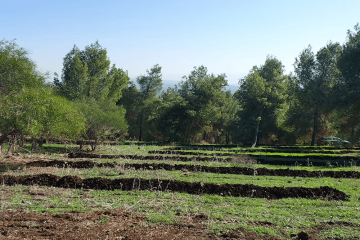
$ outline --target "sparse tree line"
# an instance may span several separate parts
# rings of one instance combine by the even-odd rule
[[[29,57],[28,52],[13,41],[0,40],[0,147],[6,142],[10,144],[9,151],[24,142],[24,138],[31,139],[34,148],[46,139],[94,140],[93,151],[97,141],[108,139],[127,139],[143,141],[227,143],[258,144],[309,144],[314,145],[319,138],[331,134],[347,139],[354,143],[360,139],[360,27],[358,23],[352,31],[348,30],[346,43],[342,44],[330,42],[314,54],[310,45],[301,52],[294,62],[294,72],[286,75],[281,61],[269,55],[263,65],[253,67],[245,77],[239,80],[239,89],[233,94],[225,89],[227,82],[225,74],[213,75],[203,66],[196,67],[175,86],[163,92],[161,66],[155,65],[143,75],[137,77],[136,84],[129,79],[128,72],[111,64],[106,51],[97,41],[81,50],[75,46],[63,59],[63,67],[61,77],[56,74],[52,83],[46,82],[48,75],[38,71],[35,64]]]

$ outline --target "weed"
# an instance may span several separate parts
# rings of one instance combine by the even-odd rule
[[[102,215],[101,215],[97,221],[100,223],[105,224],[109,222],[109,216],[104,214]]]

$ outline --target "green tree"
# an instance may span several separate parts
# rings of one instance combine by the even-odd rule
[[[284,118],[283,115],[287,108],[286,103],[287,97],[288,79],[286,75],[284,75],[284,70],[281,62],[274,57],[268,56],[264,65],[259,68],[255,66],[246,77],[240,80],[240,88],[233,96],[240,101],[241,108],[239,111],[239,117],[237,139],[238,140],[246,143],[251,141],[253,148],[257,144],[260,132],[262,138],[270,138],[271,133],[275,133],[275,138]],[[252,135],[252,139],[248,138]]]
[[[16,142],[22,137],[26,135],[34,139],[43,138],[63,138],[74,139],[79,136],[85,128],[85,117],[74,107],[72,103],[65,98],[53,95],[51,89],[41,86],[37,88],[24,88],[16,94],[11,94],[5,95],[0,97],[0,130],[2,134],[2,138],[0,140],[0,145],[7,140],[6,137],[10,135],[12,140],[11,144],[16,146]]]
[[[137,82],[140,87],[139,91],[140,95],[139,96],[141,104],[138,115],[139,115],[139,122],[138,120],[139,128],[139,141],[142,141],[143,137],[144,126],[144,122],[146,123],[157,104],[159,100],[157,96],[160,92],[162,88],[162,80],[161,67],[156,63],[150,70],[146,70],[147,74],[137,77]]]
[[[186,130],[182,133],[186,139],[182,139],[182,141],[192,141],[194,142],[199,141],[205,138],[210,142],[214,142],[217,137],[222,133],[221,128],[215,128],[216,122],[217,124],[224,114],[226,94],[224,86],[227,86],[226,74],[221,74],[216,76],[213,74],[208,74],[207,68],[203,66],[198,67],[194,67],[194,69],[188,76],[184,76],[179,86],[179,93],[186,105],[185,112],[183,113],[186,117]]]
[[[127,72],[113,65],[110,68],[110,61],[107,56],[107,51],[96,41],[95,43],[85,47],[82,51],[75,46],[64,58],[61,81],[55,75],[54,84],[58,92],[69,99],[75,101],[77,106],[83,113],[86,117],[86,133],[82,136],[89,140],[93,140],[96,142],[92,146],[93,150],[95,149],[99,139],[116,134],[123,135],[127,128],[125,120],[125,110],[120,106],[116,106],[116,104],[122,96],[122,90],[127,86],[129,79]]]
[[[329,107],[330,94],[329,94],[338,76],[336,63],[341,53],[341,48],[339,44],[330,42],[327,46],[320,49],[315,56],[312,51],[310,46],[301,52],[298,58],[295,59],[295,63],[294,65],[296,78],[298,79],[300,85],[299,94],[300,101],[304,108],[310,110],[312,114],[313,123],[311,141],[311,145],[315,144],[316,135],[319,127],[319,115],[330,111]]]
[[[333,93],[335,97],[338,109],[341,109],[340,113],[343,122],[339,127],[344,133],[350,128],[350,133],[349,135],[352,143],[356,142],[360,135],[359,122],[360,124],[360,105],[358,104],[360,100],[360,27],[358,23],[354,28],[356,32],[347,31],[347,41],[343,44],[341,54],[337,63],[337,65],[341,73],[339,80]]]
[[[0,43],[0,94],[7,94],[11,92],[15,93],[19,91],[24,87],[35,87],[43,84],[46,76],[37,71],[36,65],[29,57],[28,51],[23,48],[18,46],[15,41],[11,41],[1,40]]]
[[[75,46],[73,48],[65,57],[63,63],[63,67],[61,81],[56,76],[54,80],[54,84],[58,89],[59,92],[70,100],[75,100],[88,97],[100,100],[118,101],[121,97],[122,90],[127,84],[129,80],[127,73],[113,65],[110,68],[110,61],[107,56],[107,51],[97,42],[88,46],[82,51]]]
[[[139,134],[139,114],[142,104],[142,98],[141,94],[134,83],[130,80],[128,84],[122,91],[122,97],[117,103],[117,105],[122,106],[126,109],[126,111],[125,118],[128,124],[128,136],[132,139],[138,138]]]
[[[93,151],[96,150],[97,145],[99,140],[104,140],[110,136],[114,137],[116,135],[122,135],[126,132],[127,128],[127,124],[125,120],[125,110],[122,106],[118,106],[114,103],[106,101],[98,101],[92,98],[86,98],[81,100],[75,101],[75,104],[81,111],[86,117],[86,130],[83,135],[84,138],[88,140],[94,140],[94,144],[91,145]]]
[[[177,86],[173,88],[169,88],[161,94],[161,105],[158,118],[158,129],[162,134],[163,140],[169,143],[176,141],[182,141],[190,138],[189,133],[187,130],[188,127],[191,123],[186,113],[187,107],[188,102],[185,101],[179,93]]]

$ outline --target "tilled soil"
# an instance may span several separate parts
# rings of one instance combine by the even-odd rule
[[[48,161],[40,160],[26,163],[26,166],[39,167],[47,167],[70,168],[83,168],[106,167],[115,168],[117,165],[125,168],[130,168],[152,170],[166,170],[171,171],[180,170],[194,172],[204,172],[222,174],[254,175],[255,174],[259,176],[278,176],[301,177],[320,177],[343,178],[351,178],[360,179],[360,172],[354,171],[312,171],[300,170],[280,169],[255,168],[241,167],[215,167],[196,165],[175,164],[175,165],[160,163],[150,164],[152,163],[126,163],[122,164],[114,163],[98,163],[91,161],[70,161],[56,160]]]
[[[222,158],[226,161],[249,161],[250,159],[253,161],[264,164],[277,165],[292,165],[296,162],[303,164],[309,164],[310,161],[313,166],[324,166],[329,163],[339,165],[346,165],[351,166],[360,165],[360,152],[355,152],[359,154],[355,156],[334,156],[314,155],[303,156],[299,156],[269,155],[264,154],[262,155],[240,154],[232,153],[204,153],[194,152],[176,151],[167,150],[163,151],[150,151],[147,153],[156,154],[171,154],[176,156],[193,155],[197,156],[199,158],[200,155],[207,156],[213,156],[213,158],[217,158],[219,156],[231,156],[231,158]],[[333,153],[340,154],[339,152],[335,152]],[[349,153],[345,151],[341,153]],[[275,151],[279,153],[282,151]],[[328,154],[330,152],[323,152]]]
[[[317,159],[324,159],[331,160],[335,159],[351,160],[355,158],[357,158],[357,156],[328,156],[315,155],[301,156],[296,156],[272,155],[268,155],[270,156],[264,155],[246,155],[244,156],[251,157],[257,157],[278,158],[283,158],[290,159],[299,158],[303,158],[308,159],[306,158]],[[201,156],[199,155],[208,156],[215,156],[213,157],[220,156],[240,156],[233,153],[215,153],[217,154],[211,153],[190,152],[180,151],[150,151],[147,153],[156,154],[163,154],[184,155],[194,155]],[[333,152],[336,154],[342,154],[338,152],[337,152]],[[325,154],[330,154],[329,152],[325,152]],[[343,153],[347,153],[349,152],[345,152]],[[358,151],[357,154],[358,152],[360,156],[360,154]],[[239,155],[242,156],[243,154]]]
[[[124,191],[141,190],[182,192],[192,194],[214,194],[222,196],[247,197],[272,199],[291,198],[324,199],[327,200],[348,200],[349,196],[343,192],[326,186],[317,188],[291,187],[262,187],[250,184],[214,184],[198,182],[186,182],[174,180],[131,178],[112,179],[102,178],[83,178],[75,176],[66,176],[62,177],[50,174],[40,174],[36,175],[20,176],[1,175],[0,184],[11,185],[21,184],[22,185],[33,185],[57,187],[68,188],[86,189],[109,190],[119,189]]]
[[[99,154],[90,153],[78,152],[72,152],[68,154],[69,159],[70,158],[99,158],[108,159],[121,158],[126,159],[147,160],[162,160],[183,161],[230,161],[233,159],[231,158],[223,158],[211,157],[213,158],[207,157],[191,157],[169,156],[152,156],[130,155],[121,155]]]
[[[255,152],[263,152],[274,153],[272,152],[281,153],[311,153],[332,154],[339,154],[356,153],[360,154],[360,153],[359,149],[355,150],[347,149],[340,148],[342,149],[339,151],[334,151],[338,148],[334,148],[334,150],[319,150],[315,149],[311,150],[307,149],[259,149],[234,150],[230,150],[216,149],[207,148],[201,149],[202,148],[198,149],[187,149],[190,150],[203,150],[217,152],[217,151],[226,152],[230,152],[228,153],[224,153],[231,155],[231,153]],[[161,152],[184,152],[185,149],[182,147],[176,147],[172,148],[166,148]],[[154,150],[156,151],[149,151],[150,154],[150,152],[154,153],[158,153],[162,151],[160,151]],[[204,155],[213,155],[213,153],[209,153],[207,154],[201,154]],[[220,153],[216,153],[216,155],[222,154]],[[228,155],[223,155],[226,156]]]
[[[264,164],[279,165],[292,165],[296,162],[304,164],[310,161],[313,166],[324,166],[329,162],[333,164],[337,164],[358,165],[360,164],[358,157],[348,156],[341,157],[333,156],[291,156],[273,155],[269,156],[265,155],[232,155],[232,157],[224,158],[214,156],[212,157],[201,157],[199,156],[187,157],[179,155],[175,155],[172,151],[173,156],[157,155],[159,156],[153,155],[144,156],[136,155],[119,155],[99,154],[79,152],[72,152],[68,154],[68,158],[99,158],[108,159],[121,158],[125,159],[148,160],[160,160],[183,161],[183,162],[190,161],[210,161],[229,162],[238,161],[242,163],[247,161],[250,162],[255,162]],[[194,153],[192,154],[198,155],[199,153]],[[186,152],[190,155],[193,153]]]
[[[259,239],[275,240],[284,238],[285,232],[281,230],[282,236],[270,236],[266,234],[260,236],[253,232],[249,232],[241,228],[236,229],[229,231],[222,231],[219,236],[209,232],[205,224],[208,219],[202,214],[192,214],[188,216],[181,217],[179,223],[169,225],[161,224],[153,224],[146,222],[145,216],[121,209],[117,209],[97,211],[90,213],[68,213],[62,214],[40,213],[28,213],[20,209],[15,211],[4,211],[0,213],[0,238],[3,239],[101,239],[147,239],[151,240],[164,239],[240,239],[248,240]],[[355,227],[359,227],[359,225],[343,222],[324,222],[318,227],[309,229],[313,234],[306,233],[307,229],[297,232],[291,233],[292,239],[301,239],[318,240],[317,234],[323,230],[333,227],[350,226]],[[249,222],[248,225],[256,226],[271,227],[276,228],[276,225],[267,221],[261,222]]]
[[[269,239],[267,240],[284,239],[273,236],[265,235],[260,236],[255,233],[240,229],[224,232],[218,235],[209,232],[201,215],[194,215],[182,218],[181,224],[166,225],[164,224],[147,224],[144,216],[119,209],[112,210],[96,211],[92,213],[72,213],[60,214],[38,213],[27,213],[21,210],[13,211],[5,211],[0,214],[0,234],[1,239],[82,239],[122,239],[126,240],[135,239],[153,240],[157,239],[161,240],[166,239],[244,239],[248,240],[257,239]],[[310,239],[317,239],[315,235],[309,235]]]

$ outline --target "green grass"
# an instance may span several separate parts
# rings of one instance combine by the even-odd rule
[[[149,170],[126,170],[123,172],[115,168],[103,168],[81,169],[60,169],[58,173],[51,173],[61,176],[69,175],[78,176],[85,178],[94,178],[99,177],[111,179],[130,178],[155,179],[166,179],[190,182],[199,182],[217,184],[252,184],[264,187],[271,187],[275,186],[280,187],[304,187],[315,188],[323,186],[328,186],[342,191],[356,199],[360,199],[360,179],[345,179],[323,178],[309,178],[270,176],[263,176],[253,175],[218,174],[212,173],[193,172],[185,174],[181,171]],[[16,175],[28,175],[26,169],[22,172],[17,172]],[[120,171],[124,174],[119,175]]]
[[[200,214],[206,216],[205,222],[209,229],[215,232],[239,228],[258,233],[289,238],[291,233],[305,230],[310,233],[317,228],[322,228],[319,237],[324,238],[360,238],[359,226],[360,222],[360,179],[304,178],[261,176],[254,175],[250,176],[228,174],[196,173],[190,173],[186,175],[180,171],[166,171],[162,170],[146,171],[127,170],[104,168],[96,168],[92,169],[58,169],[58,173],[52,172],[50,174],[67,175],[75,175],[85,177],[98,177],[113,178],[134,177],[172,179],[183,181],[201,182],[208,183],[253,184],[261,186],[281,186],[292,187],[296,186],[311,187],[330,186],[351,195],[349,201],[330,201],[289,198],[276,200],[270,200],[258,198],[232,197],[224,197],[216,195],[194,195],[183,193],[170,192],[86,190],[76,189],[64,189],[49,187],[27,186],[8,186],[0,185],[0,210],[23,208],[30,212],[62,213],[67,212],[89,212],[97,210],[120,208],[144,214],[149,223],[182,224],[182,217]],[[262,165],[254,165],[240,164],[236,162],[223,162],[217,161],[205,162],[153,161],[109,159],[87,159],[99,162],[160,163],[192,165],[191,164],[210,166],[232,166],[256,168],[265,167],[271,169],[288,168],[288,166]],[[134,145],[136,144],[120,146],[100,146],[98,153],[115,154],[130,154],[147,155],[149,150],[160,150],[166,147]],[[289,166],[290,169],[304,170],[359,171],[360,167],[327,168],[323,167]],[[64,150],[64,145],[44,145],[43,151],[50,151],[54,153],[46,158],[63,158],[59,153]],[[0,166],[0,171],[15,174],[28,174],[28,168],[20,169],[16,167]],[[336,225],[329,225],[328,222],[346,222],[356,224],[352,226]],[[254,224],[260,221],[267,221],[275,224],[267,227]],[[106,223],[107,218],[105,214],[97,220],[101,223]],[[31,191],[43,191],[39,196]],[[78,160],[65,158],[68,162]],[[124,171],[124,175],[119,175],[119,171]],[[76,146],[67,145],[69,149]]]
[[[360,217],[358,213],[360,206],[359,201],[353,199],[348,202],[299,199],[286,199],[274,200],[233,197],[223,197],[215,195],[192,195],[183,193],[137,191],[124,192],[119,190],[111,191],[98,190],[88,191],[68,189],[69,194],[53,194],[41,201],[36,201],[36,196],[28,196],[29,187],[23,186],[17,186],[10,190],[15,194],[9,201],[1,201],[1,209],[18,208],[24,208],[31,212],[45,212],[52,213],[77,212],[121,208],[144,214],[149,223],[163,223],[168,224],[177,223],[181,224],[181,217],[197,214],[204,214],[207,218],[206,223],[209,228],[215,232],[239,227],[262,234],[279,235],[287,236],[292,232],[297,232],[301,229],[309,229],[318,227],[329,221],[360,223]],[[342,226],[337,228],[328,228],[321,232],[322,237],[337,236],[343,236],[360,237],[360,234],[357,227],[346,227]],[[251,222],[268,221],[272,223],[277,227],[250,226]],[[98,220],[106,222],[106,216]],[[42,188],[46,190],[54,188]]]

